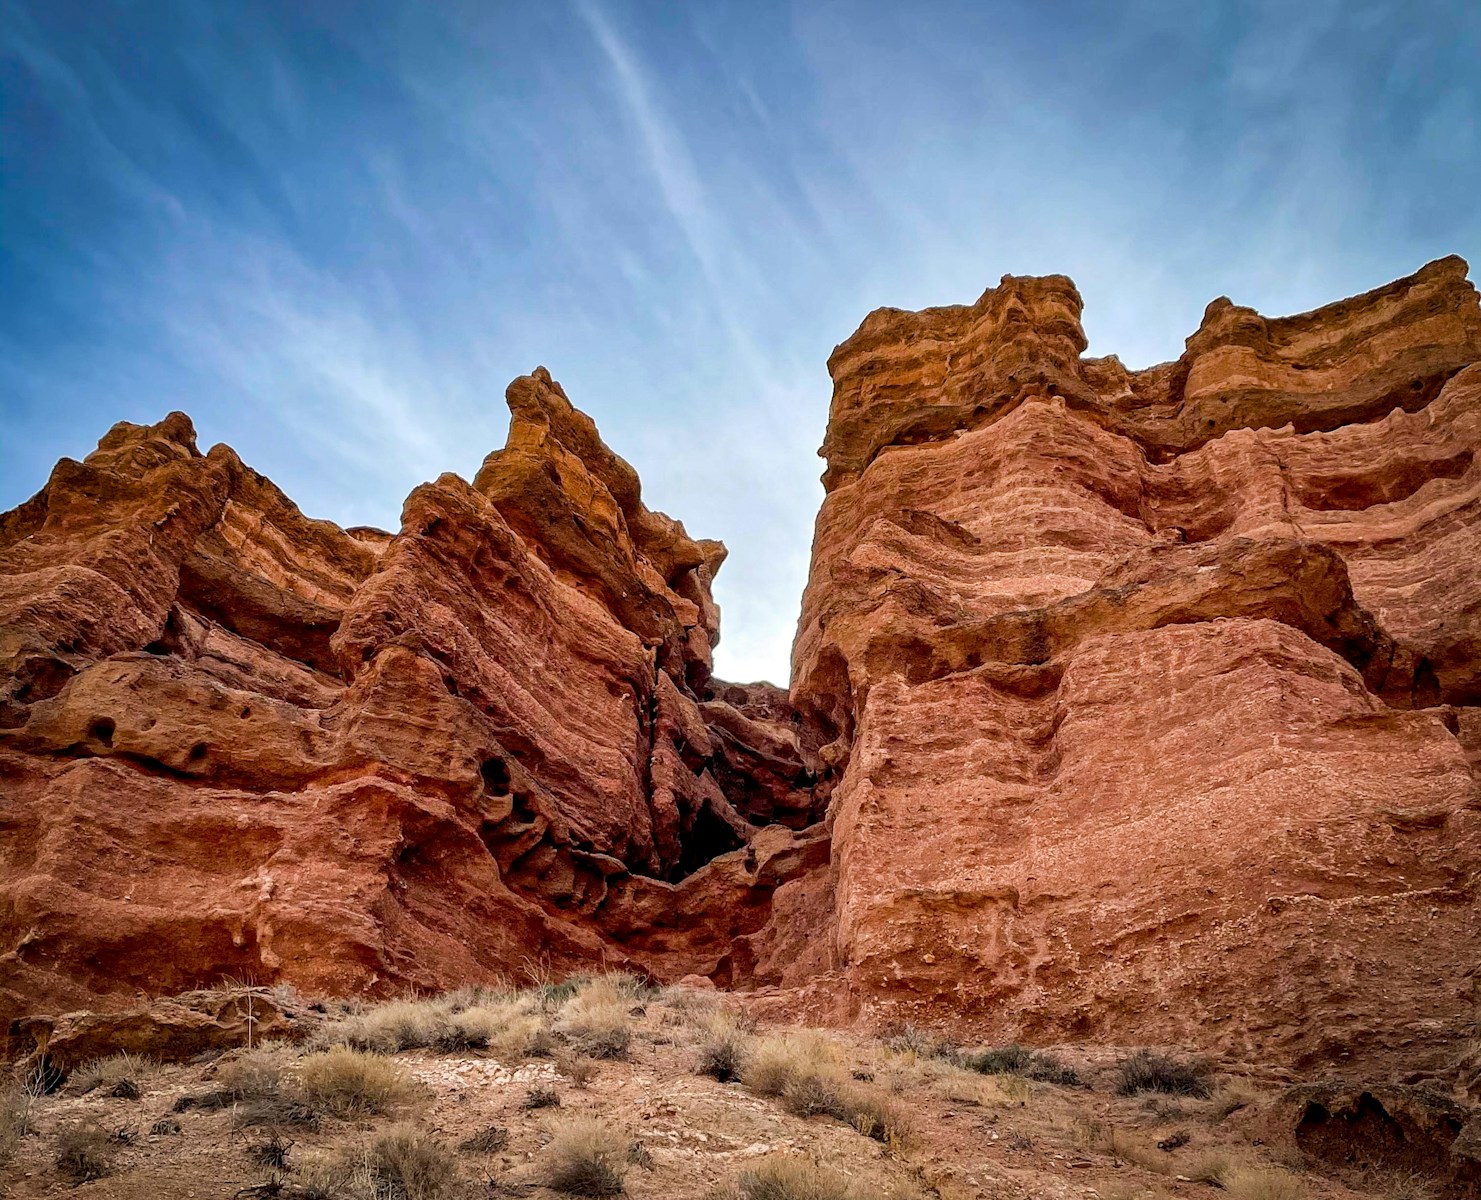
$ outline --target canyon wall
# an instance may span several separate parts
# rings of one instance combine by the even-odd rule
[[[969,1028],[988,1038],[1194,1044],[1237,1058],[1301,1064],[1437,1061],[1478,1016],[1481,701],[1481,313],[1463,261],[1451,257],[1382,289],[1303,315],[1276,320],[1216,299],[1178,362],[1131,372],[1114,358],[1085,359],[1080,297],[1068,278],[1006,278],[972,306],[872,313],[829,360],[835,388],[826,441],[826,489],[795,652],[792,699],[830,738],[819,754],[835,786],[829,818],[834,848],[819,949],[831,972],[810,984],[822,1007]]]
[[[709,667],[719,623],[709,584],[726,551],[642,504],[637,478],[543,370],[510,385],[511,435],[470,484],[449,473],[411,493],[397,536],[306,519],[281,492],[222,445],[202,456],[187,418],[175,413],[156,426],[117,425],[84,462],[62,461],[39,496],[0,519],[0,1019],[41,1008],[96,1006],[233,979],[292,982],[310,992],[378,994],[566,972],[592,964],[727,979],[736,942],[764,924],[776,884],[828,858],[812,807],[811,744],[777,689],[712,684]]]
[[[311,520],[225,446],[200,453],[187,417],[113,428],[84,462],[62,460],[40,495],[0,518],[0,1020],[240,979],[371,996],[607,966],[746,989],[760,1010],[874,1024],[905,1018],[988,1040],[1185,1043],[1232,1058],[1287,1065],[1433,1069],[1474,1026],[1481,997],[1481,791],[1481,311],[1461,260],[1447,258],[1387,287],[1301,316],[1271,319],[1218,299],[1177,362],[1132,372],[1114,358],[1086,358],[1079,294],[1067,278],[1007,278],[971,306],[873,313],[833,355],[825,485],[788,693],[711,678],[719,621],[710,586],[726,552],[643,505],[637,478],[543,369],[510,385],[511,435],[469,483],[450,473],[412,492],[396,534]]]

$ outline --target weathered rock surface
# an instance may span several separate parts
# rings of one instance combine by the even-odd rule
[[[470,483],[448,474],[413,491],[396,534],[311,521],[225,447],[201,455],[186,417],[112,429],[85,462],[62,461],[39,496],[0,518],[0,1014],[16,1039],[56,1036],[23,1013],[138,1009],[137,998],[240,980],[334,994],[387,994],[602,965],[747,989],[792,1019],[917,1020],[985,1038],[1196,1046],[1243,1061],[1476,1087],[1476,1059],[1459,1050],[1481,1011],[1481,789],[1481,310],[1460,259],[1445,259],[1387,287],[1301,316],[1271,319],[1218,299],[1178,361],[1141,371],[1084,355],[1079,296],[1067,278],[1006,279],[972,306],[874,313],[834,354],[825,486],[789,691],[710,678],[720,619],[710,589],[725,548],[644,507],[637,478],[542,369],[510,385],[511,434]]]
[[[710,658],[719,623],[709,586],[725,550],[642,505],[637,478],[543,370],[510,385],[511,435],[470,484],[449,474],[410,495],[397,536],[310,520],[224,446],[201,455],[186,417],[112,429],[85,463],[62,461],[39,496],[0,519],[0,1018],[43,1009],[128,1007],[136,998],[231,980],[296,983],[310,993],[394,992],[609,963],[671,976],[728,972],[733,941],[766,923],[771,893],[792,874],[827,861],[826,838],[780,828],[747,845],[773,815],[799,830],[810,823],[811,740],[780,694],[710,685]]]
[[[811,987],[813,1004],[867,1017],[935,1021],[996,1038],[1194,1044],[1248,1061],[1437,1069],[1471,1021],[1481,950],[1481,813],[1475,769],[1481,722],[1481,314],[1463,262],[1451,257],[1376,291],[1297,317],[1271,319],[1217,299],[1178,362],[1131,372],[1114,359],[1084,359],[1079,296],[1067,278],[1006,278],[973,306],[873,313],[833,354],[826,487],[794,658],[792,701],[831,737],[820,750],[833,840],[825,923],[780,982]]]

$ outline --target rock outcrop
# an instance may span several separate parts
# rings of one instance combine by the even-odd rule
[[[719,617],[709,589],[725,549],[642,505],[637,477],[542,369],[510,385],[510,442],[488,457],[472,485],[449,474],[412,492],[397,536],[310,520],[225,446],[200,454],[188,418],[114,427],[84,463],[60,462],[43,492],[0,522],[0,1016],[70,1006],[126,1008],[135,998],[234,980],[295,983],[310,992],[379,994],[609,964],[667,976],[728,973],[732,943],[764,925],[776,886],[828,858],[823,831],[757,830],[775,817],[798,830],[809,824],[813,748],[784,698],[710,682]]]
[[[972,306],[874,313],[833,353],[826,487],[794,658],[792,701],[831,738],[819,751],[832,794],[829,916],[805,969],[827,963],[816,1001],[856,1014],[947,1023],[996,1038],[1192,1044],[1250,1061],[1437,1066],[1474,1019],[1481,948],[1481,814],[1475,770],[1481,734],[1481,314],[1463,262],[1451,257],[1381,289],[1301,316],[1273,319],[1217,299],[1178,362],[1131,372],[1113,358],[1085,359],[1079,296],[1068,278],[1006,278]]]
[[[833,355],[826,483],[788,692],[710,677],[719,619],[710,586],[725,549],[644,506],[637,478],[542,369],[510,386],[511,434],[470,483],[448,474],[412,492],[395,535],[310,520],[224,446],[200,454],[187,418],[113,428],[84,463],[63,460],[39,496],[0,518],[0,1019],[67,1007],[140,1012],[140,994],[288,981],[311,993],[383,995],[603,965],[745,989],[794,1017],[925,1022],[984,1039],[1190,1045],[1248,1062],[1474,1082],[1474,1063],[1455,1052],[1481,1011],[1481,790],[1481,311],[1461,260],[1447,258],[1382,289],[1301,316],[1272,319],[1217,299],[1179,361],[1139,371],[1085,355],[1078,294],[1068,278],[1006,278],[972,306],[874,313]]]

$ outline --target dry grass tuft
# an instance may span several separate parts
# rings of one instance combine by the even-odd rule
[[[336,1046],[328,1050],[311,1054],[303,1060],[300,1071],[301,1086],[310,1103],[325,1112],[341,1117],[386,1113],[409,1101],[416,1094],[413,1085],[392,1061],[381,1055]]]
[[[557,1056],[556,1065],[557,1069],[570,1080],[573,1086],[579,1089],[585,1089],[596,1076],[598,1069],[596,1063],[590,1058],[580,1054],[570,1053],[563,1053]]]
[[[830,1073],[838,1069],[838,1056],[834,1047],[820,1034],[806,1029],[756,1039],[742,1071],[742,1081],[754,1091],[762,1095],[782,1095],[792,1080],[807,1075]]]
[[[1116,1090],[1119,1095],[1132,1095],[1144,1092],[1159,1092],[1167,1094],[1206,1097],[1211,1094],[1210,1069],[1204,1064],[1185,1062],[1144,1050],[1140,1050],[1119,1064]]]
[[[55,1165],[64,1176],[75,1184],[79,1184],[103,1178],[111,1172],[111,1149],[113,1140],[108,1133],[94,1125],[77,1125],[63,1129],[57,1134]]]
[[[1304,1200],[1306,1193],[1304,1183],[1296,1176],[1287,1171],[1277,1168],[1263,1168],[1241,1167],[1230,1171],[1222,1181],[1222,1186],[1233,1200]]]
[[[142,1085],[155,1070],[155,1065],[149,1059],[136,1055],[122,1053],[93,1060],[83,1065],[73,1074],[71,1083],[79,1094],[98,1092],[106,1096],[127,1099],[139,1099],[143,1092]]]
[[[0,1089],[0,1164],[6,1163],[18,1150],[21,1140],[30,1128],[32,1096],[22,1087],[12,1085]]]
[[[455,1161],[445,1145],[433,1136],[410,1125],[396,1125],[375,1138],[364,1151],[361,1172],[373,1181],[374,1189],[368,1200],[442,1200],[455,1194],[459,1181]]]
[[[577,1118],[557,1126],[543,1156],[542,1182],[547,1188],[570,1195],[585,1196],[608,1196],[620,1194],[624,1189],[624,1176],[627,1165],[627,1142],[601,1122],[591,1118]]]
[[[631,1009],[633,1005],[632,985],[620,977],[603,976],[586,982],[560,1008],[554,1030],[591,1058],[620,1058],[626,1054],[631,1038]]]
[[[699,1046],[698,1074],[709,1076],[721,1082],[728,1082],[742,1078],[750,1051],[752,1039],[729,1012],[711,1012],[698,1022],[703,1036]]]
[[[449,1016],[449,1006],[443,999],[392,1001],[349,1014],[324,1026],[314,1040],[314,1045],[324,1048],[340,1045],[381,1054],[393,1054],[399,1051],[432,1046],[446,1026]]]
[[[277,1044],[269,1044],[250,1050],[240,1051],[222,1059],[216,1069],[215,1082],[220,1096],[230,1103],[267,1098],[278,1094],[282,1086],[286,1068],[294,1056],[292,1048]]]
[[[739,1172],[734,1181],[719,1192],[720,1200],[855,1200],[856,1194],[845,1179],[823,1168],[814,1161],[795,1156],[780,1154],[761,1159]]]

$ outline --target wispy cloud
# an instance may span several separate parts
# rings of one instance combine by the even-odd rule
[[[406,491],[446,468],[469,474],[505,432],[504,384],[543,361],[642,476],[647,500],[732,547],[716,588],[726,613],[718,667],[729,678],[784,677],[817,504],[829,352],[872,307],[969,301],[1004,273],[1066,271],[1081,285],[1092,349],[1141,365],[1175,355],[1214,294],[1290,312],[1387,280],[1447,251],[1481,255],[1481,11],[1469,0],[1423,0],[1417,5],[1203,5],[1137,0],[1118,6],[1001,3],[656,5],[620,0],[520,6],[368,0],[352,15],[294,4],[16,0],[0,9],[0,506],[24,499],[61,453],[80,455],[111,422],[189,410],[206,440],[227,440],[316,516],[394,527]]]

